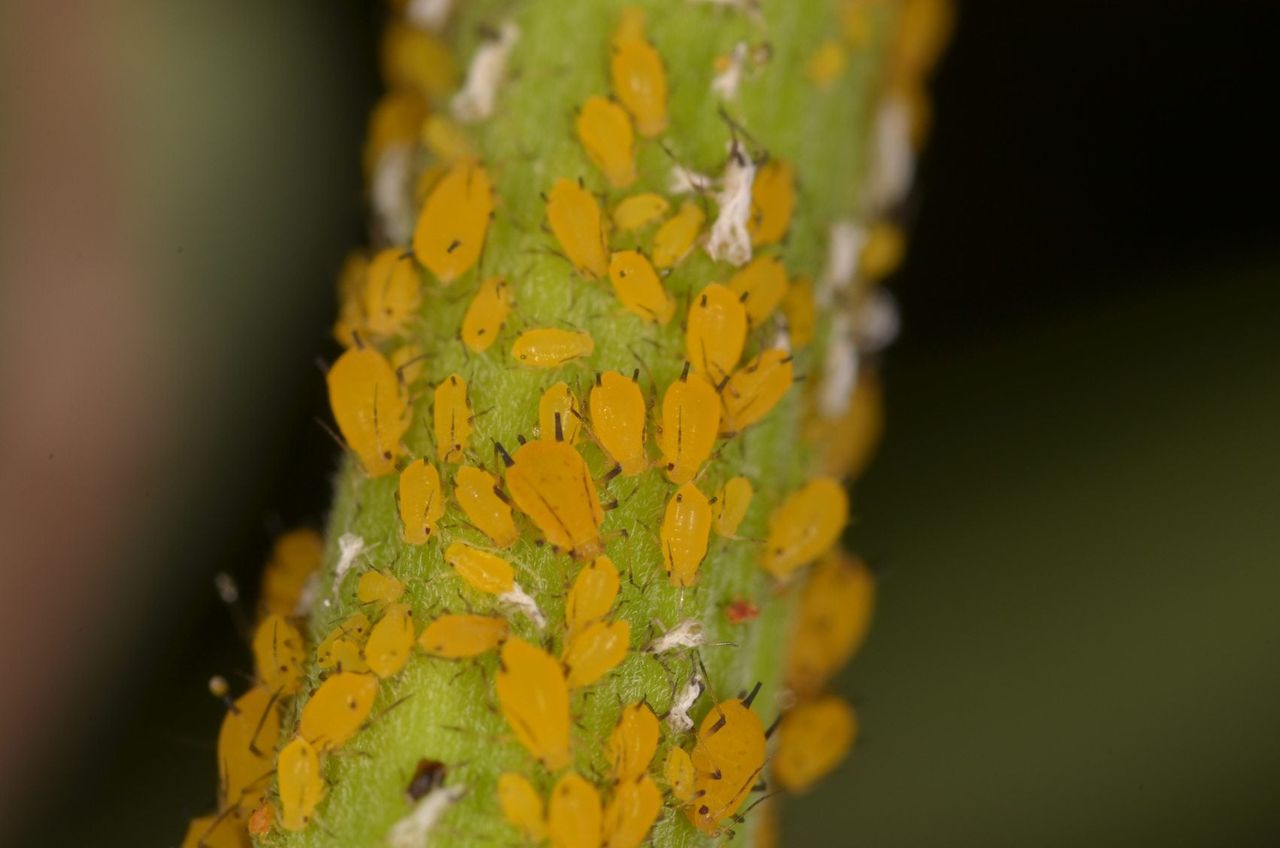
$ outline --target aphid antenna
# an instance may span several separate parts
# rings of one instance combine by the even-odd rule
[[[739,824],[745,823],[745,818],[756,806],[781,793],[782,790],[775,790],[764,795],[754,801],[745,809],[740,813],[732,816],[733,821]],[[763,783],[757,785],[767,789]],[[753,787],[753,791],[758,791]]]
[[[335,432],[323,419],[317,416],[314,420],[333,440],[340,450],[345,453],[350,451],[349,447],[345,442],[340,435]]]
[[[759,150],[763,152],[752,156],[752,164],[757,165],[767,161],[768,155],[767,151],[761,143],[739,122],[729,115],[722,103],[717,110],[720,117],[730,129],[732,148],[729,156],[736,156],[739,148],[737,135],[740,134]]]

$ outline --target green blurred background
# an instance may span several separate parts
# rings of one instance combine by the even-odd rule
[[[910,260],[894,282],[906,328],[887,360],[888,435],[878,460],[856,490],[851,544],[884,570],[880,610],[867,648],[839,683],[859,704],[864,733],[854,757],[810,796],[785,802],[785,844],[872,846],[1280,845],[1280,680],[1275,671],[1280,628],[1280,251],[1274,130],[1255,118],[1273,100],[1275,4],[1222,2],[1033,4],[983,0],[963,6],[955,42],[937,77],[936,131],[923,165]],[[209,675],[249,667],[234,621],[213,595],[212,574],[228,570],[251,588],[277,528],[322,521],[336,452],[312,419],[323,412],[323,386],[313,358],[327,354],[334,273],[347,247],[363,239],[359,160],[364,115],[376,94],[374,3],[139,2],[27,3],[4,10],[4,171],[0,356],[5,540],[0,798],[2,845],[177,845],[186,820],[213,803],[213,748],[221,707],[204,690]],[[94,437],[60,436],[59,419]]]

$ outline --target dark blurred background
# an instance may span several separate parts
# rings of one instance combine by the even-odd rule
[[[1273,112],[1280,5],[1258,2],[977,2],[963,4],[954,42],[936,77],[935,131],[923,163],[909,260],[894,282],[906,328],[887,361],[888,434],[880,456],[856,491],[851,544],[886,568],[877,622],[867,647],[839,685],[859,702],[863,733],[855,757],[812,795],[785,803],[785,844],[881,846],[1280,845],[1280,674],[1280,219]],[[327,350],[333,277],[347,246],[362,241],[359,158],[365,112],[377,94],[372,5],[179,1],[163,4],[21,4],[5,13],[6,160],[0,300],[0,510],[5,608],[0,656],[0,844],[171,845],[214,798],[213,744],[222,708],[205,691],[210,674],[249,667],[232,618],[213,593],[213,574],[228,570],[250,591],[277,529],[323,520],[335,451],[312,419],[323,412],[323,383],[312,359]],[[58,521],[19,525],[34,501]],[[129,369],[110,354],[142,347]]]

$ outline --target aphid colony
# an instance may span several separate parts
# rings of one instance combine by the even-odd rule
[[[325,375],[337,434],[354,459],[358,498],[394,504],[398,537],[367,542],[344,519],[326,586],[323,540],[305,529],[282,535],[263,577],[258,621],[252,637],[253,685],[233,700],[220,677],[210,687],[229,704],[218,738],[218,810],[189,824],[185,846],[240,846],[322,828],[338,762],[384,714],[431,692],[402,694],[401,681],[432,663],[455,668],[452,679],[479,677],[496,723],[477,749],[514,743],[524,752],[502,773],[480,773],[487,764],[423,757],[403,781],[401,811],[377,841],[406,848],[426,846],[457,804],[494,811],[494,841],[582,848],[640,846],[663,819],[712,837],[733,832],[766,785],[802,793],[837,766],[857,739],[856,715],[827,685],[860,647],[870,623],[876,584],[867,566],[837,548],[850,511],[842,480],[858,474],[879,432],[879,393],[872,373],[858,362],[892,333],[866,319],[877,283],[899,264],[904,245],[896,219],[927,118],[923,81],[945,32],[948,8],[941,0],[904,1],[874,140],[865,214],[831,224],[822,274],[791,276],[785,248],[798,204],[800,175],[791,161],[748,153],[740,125],[724,117],[731,139],[718,181],[674,164],[672,186],[647,189],[637,154],[672,132],[666,66],[637,7],[622,10],[607,46],[609,90],[576,104],[571,133],[590,172],[549,176],[541,197],[545,230],[572,286],[609,295],[656,349],[623,368],[608,340],[572,324],[531,326],[518,309],[521,279],[489,271],[490,231],[504,209],[500,168],[483,160],[473,128],[495,118],[522,32],[511,20],[484,31],[464,75],[441,37],[454,10],[451,0],[392,0],[396,13],[382,42],[383,73],[391,89],[371,115],[365,162],[377,253],[351,255],[341,271],[335,338],[344,348]],[[783,681],[763,681],[731,698],[718,693],[701,655],[735,647],[719,635],[767,626],[790,632]],[[806,74],[819,92],[836,87],[875,29],[873,2],[842,0],[838,37],[814,46]],[[754,433],[777,440],[803,436],[815,457],[783,481],[742,462]],[[714,69],[713,92],[729,103],[762,74],[770,50],[742,43]],[[538,400],[517,426],[484,418],[509,400],[490,390],[495,367],[523,374]],[[707,573],[722,550],[757,563],[750,595],[706,596]],[[457,346],[430,349],[423,310],[455,303]],[[628,608],[663,592],[684,617],[670,625],[642,620]],[[688,281],[681,270],[699,248],[720,276]],[[669,686],[623,696],[643,665]],[[608,716],[608,735],[590,740],[586,716]],[[528,565],[551,559],[563,584]],[[651,492],[661,492],[661,505],[633,507]]]

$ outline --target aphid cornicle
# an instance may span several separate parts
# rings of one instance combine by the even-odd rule
[[[713,505],[714,528],[717,535],[727,538],[734,537],[741,522],[745,517],[753,496],[753,489],[749,480],[741,475],[730,479],[717,491]]]
[[[651,708],[646,703],[640,702],[628,705],[624,708],[617,724],[605,744],[605,754],[610,763],[612,777],[619,782],[634,781],[646,773],[657,749],[659,738],[659,722]]]
[[[625,198],[614,208],[611,216],[614,228],[619,231],[626,232],[642,228],[662,217],[669,207],[668,201],[661,195],[654,193],[642,193]]]
[[[871,621],[875,597],[875,581],[871,571],[862,561],[837,550],[817,563],[806,581],[791,635],[786,672],[787,685],[800,694],[812,694],[820,691],[830,678],[855,655],[865,638]]]
[[[688,482],[679,487],[668,502],[660,530],[660,541],[662,546],[664,565],[673,586],[691,586],[695,583],[697,571],[706,553],[712,521],[712,511],[707,499],[693,482]]]
[[[573,331],[554,328],[538,328],[523,332],[512,345],[511,354],[521,364],[537,368],[553,368],[582,357],[590,356],[594,349],[594,341],[589,333],[581,331]]]
[[[574,447],[566,443],[539,439],[526,443],[509,459],[506,475],[507,487],[516,506],[530,518],[550,544],[582,560],[592,559],[604,552],[600,531],[604,516],[595,484],[585,461]]]
[[[508,635],[509,627],[506,618],[491,616],[447,614],[435,619],[425,628],[418,641],[419,646],[430,655],[447,659],[458,659],[474,657],[499,647]]]
[[[643,137],[654,138],[668,127],[666,74],[661,57],[644,35],[644,11],[636,6],[623,9],[623,16],[612,40],[610,66],[612,88],[616,97],[634,118],[637,132]]]
[[[617,251],[610,256],[609,275],[616,296],[626,309],[644,319],[664,325],[669,322],[674,313],[675,303],[667,292],[653,267],[644,255],[635,251]]]
[[[754,245],[761,246],[780,242],[788,232],[795,204],[794,168],[788,161],[773,159],[758,168],[752,188],[752,205],[748,228]]]
[[[577,443],[582,425],[581,404],[565,382],[560,381],[548,388],[540,398],[538,419],[541,438],[565,441],[572,445]],[[557,416],[559,420],[560,434],[556,434]]]
[[[471,301],[462,321],[461,337],[465,345],[474,352],[481,353],[488,349],[496,340],[512,308],[512,297],[508,286],[503,278],[494,276],[484,280]]]
[[[503,645],[495,685],[502,712],[521,744],[551,771],[558,771],[569,764],[570,707],[568,689],[560,663],[537,647],[517,638],[511,638]]]
[[[272,613],[262,620],[255,631],[252,643],[257,678],[268,690],[285,695],[297,693],[302,681],[302,666],[306,659],[305,641],[299,631],[282,616]]]
[[[519,537],[510,506],[499,493],[496,478],[488,472],[473,466],[466,465],[460,467],[455,475],[454,496],[469,521],[496,545],[502,548],[510,547]]]
[[[718,384],[732,372],[741,357],[747,334],[748,324],[746,310],[739,296],[723,285],[711,283],[696,295],[689,308],[685,337],[686,358],[696,372],[703,375],[714,384]]]
[[[725,434],[738,432],[762,419],[787,393],[794,381],[793,358],[789,352],[778,348],[771,348],[758,355],[731,375],[721,392],[724,411],[722,429]]]
[[[471,433],[474,429],[472,412],[465,380],[455,372],[437,386],[434,393],[433,421],[438,460],[443,462],[456,463],[463,462]]]
[[[239,697],[224,717],[218,737],[217,750],[219,769],[220,807],[233,806],[246,811],[263,803],[272,767],[275,748],[280,736],[280,712],[277,694],[260,684]]]
[[[706,215],[700,205],[691,201],[685,201],[678,212],[659,227],[654,236],[652,252],[653,264],[660,269],[668,269],[674,267],[691,251],[706,220]]]
[[[375,570],[362,573],[357,586],[357,599],[363,604],[372,604],[385,605],[395,603],[405,592],[405,584],[393,575]]]
[[[803,793],[828,774],[845,758],[857,737],[857,720],[853,709],[845,700],[833,695],[825,695],[809,701],[802,701],[785,713],[779,727],[777,751],[772,761],[772,774],[786,792]]]
[[[663,801],[661,793],[651,778],[645,774],[618,784],[604,812],[604,848],[638,848],[647,838],[663,807]]]
[[[614,188],[625,188],[634,182],[636,177],[633,133],[630,118],[622,107],[603,97],[593,95],[586,100],[579,111],[575,121],[575,127],[579,140],[592,163],[601,170]]]
[[[574,689],[593,684],[620,664],[629,651],[630,625],[625,619],[610,622],[594,621],[569,636],[562,659],[566,672],[566,680],[569,687]]]
[[[419,545],[425,544],[436,532],[437,524],[444,514],[445,506],[445,496],[439,474],[435,466],[423,459],[417,459],[404,468],[399,478],[398,497],[399,511],[403,529],[403,539],[410,544]]]
[[[778,256],[756,256],[729,279],[728,288],[742,298],[750,327],[758,327],[767,319],[784,299],[788,286],[787,271]]]
[[[686,803],[692,800],[694,793],[695,770],[689,753],[682,748],[672,747],[668,752],[664,765],[663,772],[664,780],[675,798],[679,801]]]
[[[368,617],[362,612],[356,612],[332,629],[316,648],[315,654],[318,667],[323,670],[334,669],[341,671],[360,672],[367,671],[362,652],[363,643],[371,628]]]
[[[284,533],[276,539],[270,559],[264,569],[261,585],[259,606],[262,614],[275,614],[288,617],[305,612],[300,606],[304,604],[306,588],[318,571],[323,561],[324,551],[323,541],[319,534],[308,528],[301,528]]]
[[[578,271],[591,279],[602,277],[607,273],[607,256],[601,210],[596,198],[578,181],[560,177],[554,183],[547,197],[546,212],[549,225],[566,256]]]
[[[367,474],[372,478],[393,473],[401,447],[400,442],[410,422],[411,411],[407,404],[403,388],[390,364],[382,354],[370,347],[354,347],[344,352],[333,364],[326,376],[330,404],[340,432],[347,444],[360,460]]]
[[[820,477],[809,481],[806,485],[793,492],[774,510],[769,519],[769,532],[760,564],[777,578],[785,578],[797,568],[816,559],[832,547],[844,528],[848,517],[848,498],[842,485],[832,478]]]
[[[721,408],[720,399],[709,382],[697,373],[690,373],[688,362],[678,380],[671,384],[664,395],[662,409],[662,425],[658,439],[667,476],[674,483],[683,484],[693,479],[703,464],[712,454],[721,423]]]
[[[369,715],[378,691],[378,678],[373,675],[344,671],[331,675],[315,691],[303,707],[299,727],[300,735],[322,752],[342,747],[357,731]]]
[[[366,331],[376,338],[382,339],[402,334],[411,320],[416,317],[422,301],[422,279],[411,255],[405,253],[402,248],[387,248],[376,254],[368,266],[363,291],[363,308]]]
[[[595,383],[589,394],[588,405],[593,433],[603,449],[617,464],[623,477],[641,473],[648,465],[645,449],[645,432],[646,408],[643,395],[637,382],[613,370],[597,375]]]
[[[288,831],[299,831],[305,829],[314,815],[316,808],[325,795],[326,786],[320,771],[319,757],[314,747],[298,735],[280,752],[277,770],[279,792],[281,804],[281,826]]]
[[[612,607],[620,588],[619,574],[611,559],[605,555],[599,555],[580,570],[571,587],[565,603],[565,614],[567,630],[570,634],[605,616]]]
[[[374,625],[364,648],[364,654],[367,666],[380,678],[392,677],[401,671],[409,658],[414,641],[415,633],[412,608],[407,604],[397,603],[388,606],[382,618]]]
[[[453,164],[429,195],[418,219],[413,238],[413,253],[443,284],[448,285],[475,266],[483,248],[493,208],[492,188],[486,169],[475,160],[463,160]]]
[[[526,777],[516,773],[508,772],[500,775],[497,788],[499,805],[505,819],[528,839],[535,842],[540,842],[546,837],[546,823],[543,803],[539,794]]]
[[[760,777],[765,763],[766,751],[765,729],[759,717],[751,710],[750,697],[745,700],[729,699],[714,706],[702,721],[691,756],[695,774],[693,800],[686,809],[688,817],[699,830],[707,834],[716,834],[723,820],[736,813]]]
[[[572,770],[561,777],[553,789],[548,807],[547,826],[548,837],[553,848],[601,848],[603,813],[599,793],[593,785]]]

